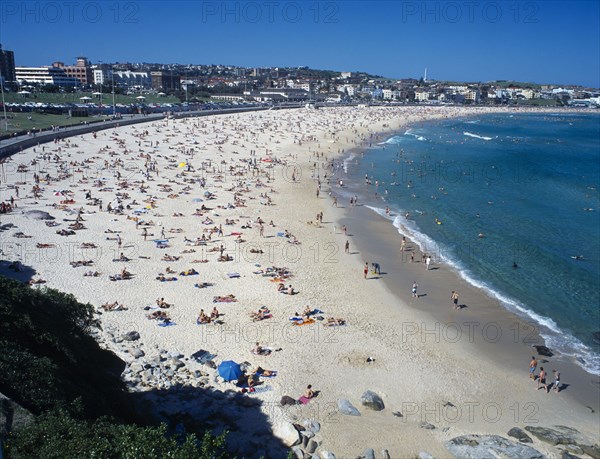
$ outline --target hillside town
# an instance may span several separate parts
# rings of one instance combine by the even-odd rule
[[[485,82],[459,82],[439,81],[427,77],[427,68],[419,78],[394,79],[356,71],[341,72],[297,67],[248,68],[229,65],[200,65],[137,63],[94,63],[86,57],[77,57],[75,63],[68,64],[58,61],[42,66],[16,66],[14,52],[2,49],[0,44],[0,79],[4,93],[16,93],[27,99],[40,92],[61,93],[91,92],[92,97],[82,96],[81,103],[102,105],[102,95],[121,94],[136,95],[142,104],[146,95],[176,96],[182,104],[212,101],[236,104],[253,103],[281,104],[290,103],[328,103],[332,104],[377,103],[476,105],[509,105],[514,104],[556,106],[600,107],[600,89],[573,85],[524,83],[500,80]],[[104,102],[111,103],[107,97]]]

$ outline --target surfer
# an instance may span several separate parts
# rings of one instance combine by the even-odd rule
[[[512,267],[513,269],[517,269],[519,267],[515,261],[513,261]]]

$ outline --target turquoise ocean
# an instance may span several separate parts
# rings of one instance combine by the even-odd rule
[[[498,114],[423,123],[397,133],[359,153],[350,154],[343,162],[346,195],[359,195],[359,201],[390,221],[401,234],[408,236],[435,259],[448,263],[468,282],[483,289],[507,308],[536,326],[549,347],[573,358],[590,373],[599,374],[600,367],[600,114],[593,113]]]

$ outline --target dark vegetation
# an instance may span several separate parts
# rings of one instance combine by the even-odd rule
[[[84,457],[107,458],[224,458],[225,437],[206,433],[200,440],[193,434],[171,435],[166,426],[140,421],[141,415],[119,377],[125,365],[116,355],[100,348],[90,333],[99,326],[91,305],[78,303],[74,296],[51,289],[33,289],[20,282],[0,276],[0,392],[11,400],[3,399],[0,409],[0,438],[6,458],[80,458]],[[12,415],[8,407],[10,403],[19,405],[35,415],[33,420],[11,431],[8,420]],[[152,418],[144,415],[145,421]]]

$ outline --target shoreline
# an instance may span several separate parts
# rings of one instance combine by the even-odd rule
[[[403,256],[399,249],[401,234],[389,221],[366,207],[353,209],[352,214],[341,219],[339,223],[355,229],[356,236],[355,243],[358,249],[394,274],[381,277],[386,287],[397,298],[401,306],[425,313],[422,323],[402,325],[408,333],[415,333],[424,340],[444,341],[450,345],[464,346],[461,351],[467,350],[482,359],[490,358],[510,373],[525,375],[531,354],[536,355],[541,364],[559,368],[564,379],[574,391],[564,390],[563,394],[584,408],[590,407],[597,413],[600,408],[600,401],[598,391],[600,387],[600,377],[590,373],[574,362],[571,357],[560,355],[545,357],[539,355],[533,345],[545,345],[536,324],[503,307],[498,300],[488,295],[486,291],[467,282],[451,267],[444,262],[432,264],[430,271],[425,273],[421,257],[421,252],[416,244],[407,237],[407,250]],[[473,306],[455,311],[449,299],[451,290],[460,291],[460,302]],[[410,299],[410,283],[407,279],[415,279],[422,293],[418,300]],[[414,249],[416,262],[411,266],[407,257]],[[391,251],[390,247],[398,248],[396,254]],[[397,281],[398,277],[404,280],[400,285]]]
[[[279,371],[277,377],[262,383],[271,390],[251,396],[266,410],[277,436],[282,424],[316,418],[320,423],[319,446],[341,457],[353,457],[366,446],[389,449],[392,458],[415,455],[424,450],[438,457],[449,456],[443,442],[462,433],[495,433],[503,436],[512,425],[564,423],[580,428],[587,435],[597,430],[597,419],[570,409],[565,397],[532,392],[525,361],[522,370],[509,371],[472,349],[437,341],[425,341],[407,325],[429,320],[424,311],[395,307],[401,300],[383,284],[362,281],[362,254],[344,254],[344,237],[331,231],[334,223],[345,216],[346,209],[333,207],[324,187],[315,199],[314,168],[369,140],[376,132],[391,131],[425,119],[448,117],[448,110],[363,109],[349,108],[250,113],[213,118],[154,122],[140,127],[121,128],[59,144],[65,161],[76,162],[69,175],[44,183],[43,198],[32,201],[23,187],[18,209],[45,209],[54,215],[59,226],[74,220],[78,206],[85,206],[84,229],[66,239],[17,212],[2,219],[17,226],[1,236],[6,239],[3,257],[19,258],[54,288],[75,294],[80,301],[92,303],[101,314],[103,330],[98,338],[129,365],[123,376],[132,391],[147,392],[170,383],[168,378],[136,371],[142,362],[154,367],[157,355],[178,355],[185,370],[201,372],[199,377],[180,376],[188,386],[207,389],[218,401],[237,389],[190,356],[202,349],[216,355],[216,362],[229,359]],[[251,448],[246,456],[258,458],[269,435],[243,423],[231,436],[234,445]],[[368,237],[361,237],[361,227],[397,238],[388,222],[368,217],[347,224],[357,235],[357,248],[377,255]],[[318,322],[295,328],[288,319],[308,306],[324,310],[323,316],[345,318],[345,327],[326,327]],[[295,276],[289,279],[298,295],[282,295],[259,271],[271,266],[288,267]],[[203,419],[208,415],[204,405],[175,397],[152,401],[170,415],[183,411]],[[209,313],[215,296],[235,295],[238,302],[217,304],[225,324],[195,325],[200,307]],[[162,328],[145,316],[158,296],[175,305],[167,311],[176,325]],[[278,405],[282,395],[298,396],[311,383],[321,394],[307,405],[287,409]],[[383,397],[386,408],[379,413],[361,407],[359,397],[368,388]],[[185,239],[208,234],[208,228],[222,223],[224,232],[205,245],[190,245]],[[83,270],[68,265],[71,261],[92,259],[100,277],[81,277]],[[347,399],[360,408],[362,417],[343,416],[337,408],[340,399]],[[478,406],[475,416],[444,416],[447,401],[458,409]],[[106,205],[118,194],[131,208],[120,214],[106,212]],[[157,161],[156,178],[144,179],[142,152]],[[502,416],[492,422],[480,408],[491,401],[502,407]],[[104,211],[85,203],[84,193],[88,188],[104,199]],[[132,280],[110,283],[106,277],[124,267],[135,274]],[[61,187],[72,189],[76,207],[58,205]],[[270,308],[272,318],[254,323],[248,315],[262,306]],[[249,351],[257,341],[273,350],[270,356],[256,356]],[[172,266],[178,282],[158,282],[156,276]],[[120,311],[101,311],[101,304],[117,300],[128,308]],[[170,247],[160,250],[150,239],[158,238],[163,226]],[[145,221],[153,236],[145,241],[134,215]],[[44,154],[31,149],[14,158],[19,163]],[[136,330],[142,338],[134,343],[123,341],[122,334]],[[224,244],[231,262],[217,262],[219,244]],[[248,150],[254,150],[258,165],[254,172],[247,165]],[[194,266],[200,275],[188,279],[176,273]],[[556,454],[556,449],[537,441],[533,446],[546,454]],[[202,203],[213,209],[200,217],[190,213]],[[278,234],[288,231],[300,239],[297,246]],[[98,247],[92,251],[80,250],[77,243],[94,242]],[[198,181],[204,179],[215,200],[208,199]],[[258,232],[257,217],[267,222],[264,236]],[[55,244],[57,248],[35,248],[34,242]],[[314,224],[315,213],[324,212],[323,224]],[[13,239],[15,230],[25,232],[28,239]],[[420,427],[422,421],[436,424],[434,431]],[[539,410],[540,417],[527,417],[531,406]],[[130,260],[124,263],[118,260],[121,249]],[[12,178],[27,183],[30,173]],[[124,188],[122,175],[126,172],[131,184]],[[516,404],[520,417],[517,421],[510,407]],[[193,288],[200,281],[212,284],[206,288]],[[150,191],[138,191],[142,179]],[[469,108],[449,113],[472,114]],[[367,209],[357,207],[356,214],[362,216]],[[98,187],[92,185],[96,178],[104,179]],[[178,260],[163,261],[166,253]],[[226,219],[235,219],[235,224],[227,227]],[[185,172],[188,159],[194,170]],[[190,264],[206,258],[208,264]],[[237,232],[245,242],[236,242]],[[47,147],[54,154],[56,145]]]
[[[394,213],[390,216],[384,217],[384,202],[367,198],[370,188],[362,183],[359,177],[353,177],[354,181],[349,189],[346,184],[342,190],[336,185],[331,185],[331,189],[337,193],[338,197],[347,200],[350,195],[357,193],[364,205],[371,209],[372,213],[392,224],[399,237],[403,235],[409,238],[414,245],[422,247],[432,245],[429,251],[434,254],[439,263],[452,270],[469,287],[481,290],[492,300],[498,303],[507,313],[519,318],[520,323],[526,323],[531,335],[528,340],[532,344],[548,346],[548,344],[542,334],[546,332],[555,333],[561,332],[539,321],[544,320],[554,322],[552,318],[540,315],[523,304],[519,305],[517,300],[509,297],[505,297],[504,293],[488,285],[486,280],[473,278],[471,273],[464,274],[460,272],[461,268],[455,265],[452,259],[447,259],[445,255],[439,253],[441,249],[436,241],[419,229],[416,230],[417,239],[410,235],[414,229],[404,228],[403,222],[398,223],[402,228],[397,228],[394,217],[400,216]],[[585,364],[589,356],[566,353],[561,349],[553,349],[563,360],[567,360],[583,369],[587,373],[593,377],[600,377],[599,373]],[[370,147],[354,149],[339,160],[344,165],[336,170],[336,179],[342,178],[347,183],[347,164],[354,158],[359,155],[363,157],[370,154]],[[377,144],[382,145],[389,136],[403,135],[401,132],[395,132],[385,131],[378,134]],[[577,346],[584,345],[588,354],[594,352],[593,344],[585,343],[578,337],[571,335]],[[403,126],[401,130],[409,130],[417,126],[415,124]],[[404,253],[405,258],[404,262],[408,262],[409,253]],[[440,120],[430,120],[430,122],[437,122]],[[512,334],[517,334],[516,329]],[[576,362],[579,358],[583,361]]]
[[[449,286],[448,293],[452,290],[474,292],[468,297],[479,298],[486,308],[478,314],[467,308],[460,311],[440,309],[440,304],[447,305],[452,304],[440,293],[435,299],[418,302],[406,300],[410,297],[410,284],[401,289],[391,276],[381,276],[387,289],[395,295],[403,306],[426,311],[437,325],[452,324],[462,315],[464,324],[456,330],[458,334],[468,336],[468,343],[486,348],[481,356],[491,356],[508,370],[525,367],[531,354],[535,354],[546,364],[554,362],[563,369],[563,375],[571,375],[576,385],[582,388],[581,392],[576,391],[565,394],[585,407],[600,411],[600,375],[584,368],[576,362],[576,358],[552,349],[555,354],[549,361],[537,353],[534,345],[546,346],[545,339],[541,336],[539,324],[531,317],[505,307],[502,302],[484,287],[478,286],[461,276],[456,267],[443,260],[432,265],[431,271],[444,270],[450,272],[442,284]],[[375,203],[361,204],[356,209],[348,205],[345,197],[346,212],[337,222],[337,227],[360,228],[357,232],[357,246],[364,249],[371,261],[383,261],[383,266],[391,266],[395,277],[418,277],[417,282],[421,286],[420,266],[423,265],[419,244],[405,235],[408,243],[404,252],[400,250],[402,231],[393,224],[394,213],[388,219],[377,212]],[[335,174],[336,180],[347,176],[346,162],[359,155],[369,154],[369,149],[364,146],[354,149],[338,159],[345,165]],[[377,133],[378,143],[384,142],[390,135],[398,135],[397,131],[386,130]],[[485,316],[491,334],[501,333],[498,339],[486,336],[485,323],[473,322]],[[340,189],[329,182],[330,189],[340,200]],[[415,269],[411,270],[409,256],[415,252]],[[398,129],[411,129],[415,124],[407,124]],[[523,357],[519,362],[513,352],[519,352]],[[479,334],[475,327],[484,327]],[[496,322],[503,324],[496,330]],[[367,189],[358,184],[364,193]],[[453,278],[450,284],[447,277]],[[443,333],[438,333],[439,340]],[[464,299],[461,293],[461,304]],[[439,121],[432,119],[428,122]],[[418,333],[425,332],[419,329]]]

